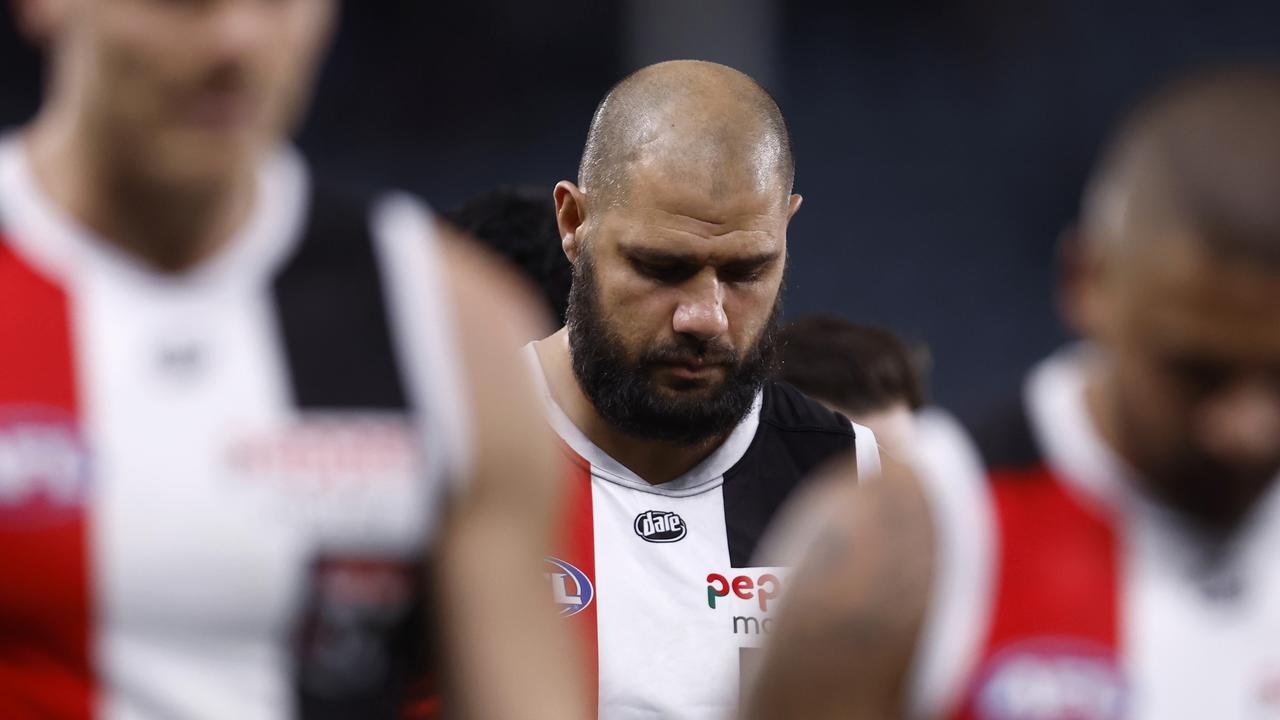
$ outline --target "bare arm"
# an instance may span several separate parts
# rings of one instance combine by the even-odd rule
[[[905,717],[906,684],[917,639],[927,608],[933,561],[933,534],[927,502],[909,469],[885,457],[883,478],[856,486],[836,470],[794,508],[788,524],[797,529],[809,522],[807,547],[794,572],[758,676],[740,715],[747,720],[802,718],[809,720],[882,720]]]
[[[464,243],[453,241],[446,250],[451,289],[471,417],[472,452],[469,476],[449,513],[439,557],[442,632],[447,650],[448,676],[454,692],[449,700],[454,716],[498,720],[513,718],[585,719],[585,692],[579,688],[581,665],[568,638],[556,626],[550,595],[542,573],[563,476],[559,454],[519,353],[522,338],[532,337],[540,324],[539,303],[507,270]]]

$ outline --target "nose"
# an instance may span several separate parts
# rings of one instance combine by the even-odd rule
[[[1254,464],[1273,463],[1280,458],[1280,386],[1261,380],[1248,380],[1235,384],[1210,400],[1202,407],[1199,420],[1200,439],[1206,450],[1223,460],[1235,463]]]
[[[707,271],[690,279],[683,290],[684,294],[673,315],[673,328],[676,333],[693,336],[701,340],[709,340],[725,334],[728,329],[728,320],[724,310],[724,288],[714,271]]]

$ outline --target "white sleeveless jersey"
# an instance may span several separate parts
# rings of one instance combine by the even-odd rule
[[[1266,720],[1280,717],[1280,494],[1274,488],[1229,546],[1209,545],[1176,516],[1140,494],[1133,471],[1101,439],[1086,411],[1084,369],[1089,350],[1078,347],[1049,358],[1030,375],[1023,402],[1009,417],[978,432],[976,446],[953,428],[932,418],[920,422],[921,478],[933,507],[938,539],[936,586],[913,681],[913,717],[985,720]]]
[[[3,718],[279,718],[293,716],[393,716],[396,687],[407,674],[387,636],[416,621],[418,576],[411,569],[427,539],[443,479],[458,472],[466,446],[444,297],[427,214],[406,197],[387,198],[372,206],[313,188],[301,159],[284,149],[262,164],[251,217],[224,251],[191,272],[173,277],[149,271],[79,226],[41,193],[17,136],[0,143],[0,702]]]
[[[727,720],[738,705],[741,679],[772,627],[772,613],[787,582],[787,568],[754,566],[752,559],[764,529],[787,498],[823,463],[854,454],[860,474],[877,474],[880,465],[874,435],[784,384],[768,383],[747,415],[717,450],[686,474],[662,485],[651,485],[593,444],[543,390],[551,422],[563,442],[572,469],[564,540],[555,556],[547,559],[547,576],[566,625],[584,639],[601,720]],[[527,351],[538,380],[543,377],[531,346]]]

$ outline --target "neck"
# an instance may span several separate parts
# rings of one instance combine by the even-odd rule
[[[162,272],[178,273],[190,269],[222,249],[229,242],[251,208],[255,182],[252,168],[221,181],[166,182],[141,172],[136,164],[111,151],[109,143],[95,142],[92,134],[74,126],[73,122],[51,115],[39,118],[26,132],[26,146],[35,179],[53,202],[104,241]]]
[[[727,438],[727,433],[690,446],[640,438],[620,432],[601,416],[580,386],[572,369],[567,330],[563,329],[534,345],[553,399],[575,425],[596,446],[650,484],[661,484],[680,477],[714,452]]]

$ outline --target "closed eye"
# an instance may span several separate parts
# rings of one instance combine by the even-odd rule
[[[763,277],[769,265],[768,261],[751,260],[753,261],[729,263],[722,266],[719,270],[719,275],[722,281],[736,283],[753,282]]]
[[[639,274],[655,281],[667,284],[676,284],[688,279],[698,272],[698,268],[692,264],[677,262],[660,262],[632,259],[632,265]]]

